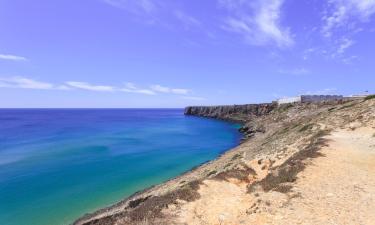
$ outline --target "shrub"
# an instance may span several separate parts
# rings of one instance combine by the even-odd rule
[[[375,98],[375,95],[370,95],[366,97],[365,96],[365,100],[370,100]]]
[[[303,126],[299,131],[301,132],[312,129],[314,125],[312,124],[307,124]]]

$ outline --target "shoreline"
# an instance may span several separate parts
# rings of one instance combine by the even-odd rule
[[[225,210],[228,201],[238,205],[237,211],[232,210],[232,214],[241,213],[236,217],[232,217],[237,222],[229,224],[238,224],[237,217],[245,218],[257,215],[258,207],[250,212],[246,205],[240,207],[231,192],[235,190],[242,190],[237,193],[246,202],[256,200],[261,193],[275,192],[289,197],[290,187],[297,178],[297,174],[304,170],[310,160],[319,155],[319,150],[325,145],[324,136],[337,129],[366,126],[373,123],[374,101],[359,101],[340,101],[309,104],[290,104],[274,107],[269,111],[250,110],[256,113],[263,112],[256,115],[241,114],[236,111],[230,113],[223,107],[200,107],[197,114],[207,113],[206,117],[217,119],[222,119],[229,117],[236,119],[241,118],[247,118],[242,128],[245,140],[216,158],[161,184],[152,187],[136,193],[114,205],[99,210],[91,214],[87,214],[75,221],[73,225],[80,225],[99,224],[103,225],[120,224],[184,224],[187,220],[192,224],[216,224],[210,216],[217,216],[220,211],[214,210]],[[229,195],[219,194],[226,186]],[[221,201],[222,205],[211,202]],[[226,218],[219,215],[219,220]],[[270,208],[267,204],[263,208]]]
[[[112,204],[111,205],[97,210],[91,213],[87,213],[80,217],[71,224],[74,225],[81,225],[85,224],[90,221],[99,219],[103,217],[108,216],[119,211],[119,208],[123,208],[125,206],[130,202],[135,201],[148,193],[158,189],[162,188],[170,183],[176,182],[212,164],[224,157],[234,152],[244,144],[244,138],[246,142],[250,138],[246,136],[246,132],[239,131],[242,135],[242,139],[240,139],[237,145],[225,151],[213,159],[201,164],[196,166],[182,174],[178,176],[161,183],[142,190],[136,192],[128,197],[125,198],[116,203]],[[208,115],[204,113],[198,111],[202,109],[209,108],[215,108],[215,111],[223,111],[223,107],[226,108],[228,107],[232,109],[234,107],[246,107],[250,106],[251,108],[255,107],[255,108],[267,106],[272,106],[272,110],[268,110],[260,115],[267,114],[275,108],[275,104],[269,103],[263,103],[261,104],[236,105],[224,106],[215,106],[203,107],[198,106],[186,107],[184,112],[185,116],[198,117],[211,120],[219,120],[224,121],[230,123],[237,124],[241,125],[240,129],[244,127],[248,119],[239,118],[235,116],[226,117],[227,113],[222,114],[217,112],[213,114]],[[195,107],[200,109],[194,113],[195,112],[189,112],[189,109],[194,109]]]
[[[132,201],[145,194],[155,189],[161,188],[168,183],[176,181],[185,177],[193,173],[197,170],[204,166],[206,166],[212,163],[229,152],[239,147],[242,143],[242,141],[245,136],[245,134],[238,129],[237,130],[241,135],[239,139],[237,144],[229,149],[224,151],[217,156],[213,159],[203,162],[186,171],[179,175],[162,182],[143,189],[135,192],[129,196],[121,199],[117,202],[101,208],[92,212],[87,213],[81,216],[71,224],[73,225],[77,225],[81,224],[87,220],[87,219],[91,219],[103,214],[105,214],[122,206],[126,204],[127,202]],[[186,115],[184,116],[200,117],[204,119],[213,120],[220,120],[224,122],[230,123],[233,125],[239,124],[240,128],[246,123],[243,121],[238,121],[226,119],[222,119],[210,117],[200,116]]]

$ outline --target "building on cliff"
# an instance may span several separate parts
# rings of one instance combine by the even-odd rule
[[[320,102],[331,101],[343,100],[345,98],[341,95],[302,95],[301,98],[301,102],[304,103]]]
[[[354,100],[359,99],[363,99],[371,95],[368,91],[363,92],[365,93],[354,94],[349,96],[343,97],[346,99]]]
[[[301,95],[301,96],[278,99],[277,102],[280,106],[280,104],[299,103],[297,102],[306,103],[314,103],[318,102],[333,101],[342,100],[345,98],[341,95]]]
[[[283,104],[287,104],[292,103],[301,102],[301,96],[296,96],[298,97],[291,97],[279,99],[278,98],[277,102],[279,105]]]

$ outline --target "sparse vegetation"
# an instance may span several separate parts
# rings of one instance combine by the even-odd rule
[[[350,108],[356,105],[356,103],[352,103],[352,104],[345,105],[338,109],[340,110]]]
[[[366,97],[365,97],[364,101],[365,99],[365,101],[373,99],[375,99],[375,95],[370,95]]]
[[[241,169],[232,169],[218,174],[213,178],[220,180],[227,180],[230,178],[234,178],[243,181],[248,181],[249,174],[250,175],[256,175],[256,174],[255,170],[245,164],[243,164],[241,165],[245,168]]]
[[[278,108],[278,112],[284,112],[288,110],[293,107],[293,104],[291,103],[287,104],[284,104],[279,106]]]
[[[301,132],[312,129],[314,125],[312,124],[307,124],[303,126],[299,131]]]
[[[305,169],[306,165],[305,166],[304,160],[310,158],[314,158],[322,156],[318,151],[321,147],[326,145],[326,140],[322,137],[328,133],[328,131],[319,131],[311,137],[311,140],[308,146],[304,149],[297,153],[278,168],[277,172],[273,173],[269,173],[266,178],[258,182],[249,185],[248,190],[250,192],[256,191],[256,186],[261,186],[263,190],[267,192],[271,190],[278,191],[284,193],[289,192],[291,188],[288,187],[288,183],[294,182],[296,179],[298,173]]]
[[[335,110],[337,108],[335,107],[331,107],[333,108],[329,108],[328,111],[330,112]]]
[[[133,209],[122,215],[125,218],[127,218],[134,222],[141,222],[149,219],[153,219],[162,217],[162,209],[166,207],[170,204],[176,203],[177,199],[188,201],[193,201],[201,197],[197,191],[201,182],[199,181],[193,181],[182,186],[181,188],[171,192],[162,196],[149,196],[136,201]]]
[[[214,170],[210,172],[209,172],[207,176],[208,176],[208,177],[217,173],[217,172],[218,171]]]
[[[235,154],[232,158],[232,160],[234,160],[238,159],[242,157],[241,154]]]
[[[289,193],[293,187],[292,185],[287,183],[284,183],[277,186],[277,187],[272,190],[282,193]]]

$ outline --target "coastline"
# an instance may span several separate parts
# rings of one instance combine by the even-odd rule
[[[218,156],[211,160],[206,161],[202,163],[175,177],[169,179],[159,184],[153,185],[147,188],[137,191],[129,196],[117,202],[106,207],[101,208],[91,213],[86,213],[71,224],[74,225],[86,224],[86,221],[95,219],[99,216],[101,217],[104,215],[118,211],[118,208],[121,208],[130,202],[135,200],[145,195],[150,192],[152,192],[158,189],[162,188],[170,183],[173,183],[185,178],[187,176],[191,175],[199,170],[203,167],[207,166],[213,163],[220,158],[227,154],[228,152],[235,151],[236,148],[240,147],[242,143],[241,140],[237,143],[237,145],[219,154]],[[216,120],[216,119],[235,124],[244,125],[245,121],[221,119],[217,118],[200,116],[203,118]],[[241,137],[246,137],[242,132],[238,131],[242,134]],[[185,115],[188,116],[193,116],[191,115]]]
[[[86,224],[85,221],[94,219],[99,216],[101,216],[118,211],[118,209],[126,205],[130,202],[135,200],[145,195],[150,192],[152,192],[161,188],[170,183],[174,183],[194,173],[202,167],[209,165],[225,155],[229,152],[233,151],[241,145],[242,141],[245,136],[245,134],[238,129],[238,132],[241,134],[240,139],[235,146],[231,148],[226,150],[213,159],[212,160],[208,160],[197,165],[179,175],[169,179],[159,184],[153,185],[149,187],[135,192],[129,196],[124,198],[121,200],[108,206],[101,208],[90,213],[90,212],[83,215],[72,223],[72,225]],[[241,129],[241,127],[247,122],[243,120],[226,119],[204,116],[198,116],[205,119],[214,120],[221,120],[230,123],[234,125],[239,125]],[[189,115],[185,114],[185,116],[195,116],[193,115]]]
[[[226,106],[210,106],[206,107],[196,106],[189,106],[185,108],[184,113],[187,116],[196,116],[208,119],[220,120],[232,123],[240,124],[243,127],[249,119],[255,116],[260,116],[265,115],[272,111],[277,105],[270,103],[264,103],[262,104],[230,105]],[[182,174],[164,182],[136,192],[133,194],[107,207],[102,208],[92,213],[87,213],[72,223],[76,225],[86,224],[86,222],[98,219],[104,216],[108,216],[119,211],[130,202],[134,201],[148,194],[163,188],[173,183],[177,183],[181,180],[198,173],[205,168],[213,164],[221,158],[232,154],[243,144],[243,140],[247,138],[245,132],[239,130],[242,134],[242,140],[234,147],[225,151],[214,159],[208,161],[196,166]],[[242,115],[247,112],[250,117],[243,118]],[[239,112],[238,108],[243,110],[238,114],[233,114]],[[231,114],[229,117],[228,114]]]
[[[322,138],[334,130],[343,127],[350,127],[354,122],[362,124],[373,122],[372,114],[374,102],[350,101],[338,101],[312,104],[291,104],[275,107],[265,113],[249,115],[247,111],[242,130],[245,136],[245,140],[237,146],[227,151],[213,160],[199,166],[181,175],[166,182],[134,194],[116,204],[79,218],[74,224],[114,224],[120,221],[120,224],[144,224],[142,221],[149,221],[145,224],[178,224],[179,218],[184,217],[183,221],[188,220],[191,211],[190,206],[206,200],[204,190],[215,182],[225,182],[222,184],[234,184],[242,186],[246,190],[243,195],[247,198],[254,192],[258,193],[259,188],[266,192],[273,190],[284,190],[283,185],[296,179],[297,174],[303,171],[305,162],[316,155],[324,143]],[[237,119],[244,116],[236,111],[228,113],[224,107],[199,107],[194,116],[204,112],[205,117],[220,119],[229,117]],[[284,177],[282,177],[273,175],[276,171]],[[363,111],[367,108],[371,108],[364,115]]]

